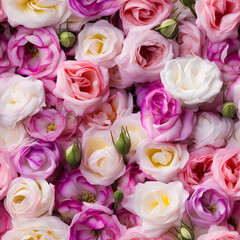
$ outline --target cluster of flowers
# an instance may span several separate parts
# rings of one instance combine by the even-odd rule
[[[50,0],[1,0],[0,8],[0,240],[36,239],[59,240],[126,240],[141,239],[164,240],[201,240],[240,239],[240,76],[240,0]]]

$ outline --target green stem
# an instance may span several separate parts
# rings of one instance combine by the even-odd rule
[[[191,11],[195,18],[197,18],[197,15],[195,11],[192,6],[189,6],[190,11]]]
[[[118,203],[119,202],[115,201],[113,209],[114,213],[115,214],[118,204]]]
[[[126,154],[123,154],[123,160],[125,165],[127,165],[127,163]]]

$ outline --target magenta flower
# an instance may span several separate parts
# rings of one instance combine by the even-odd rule
[[[153,140],[158,142],[183,140],[187,138],[190,134],[192,130],[192,125],[193,111],[182,108],[180,102],[176,99],[172,97],[162,85],[161,83],[157,82],[152,84],[151,84],[146,92],[142,102],[141,111],[141,119],[143,127],[146,129],[149,135]]]
[[[65,127],[65,117],[54,109],[48,109],[41,111],[36,114],[32,117],[27,119],[24,123],[27,130],[30,135],[35,138],[45,141],[55,141],[58,136],[60,136]]]
[[[17,152],[14,157],[14,163],[16,167],[17,172],[19,172],[23,177],[27,177],[32,178],[41,177],[45,179],[51,175],[59,164],[60,156],[60,152],[59,145],[55,142],[34,142],[26,145],[21,148]]]
[[[0,227],[0,240],[4,234],[9,230],[12,228],[12,220],[9,214],[6,210],[2,202],[0,202],[0,224],[1,222]]]
[[[99,204],[93,204],[91,205],[87,204],[84,205],[88,207],[86,210],[75,215],[70,226],[69,230],[68,239],[71,240],[101,240],[112,239],[117,240],[124,234],[126,230],[125,226],[121,225],[115,215],[112,215],[112,210]],[[89,207],[92,206],[92,208]]]
[[[11,62],[14,66],[18,67],[17,70],[18,73],[24,75],[32,75],[38,78],[46,77],[51,78],[56,78],[57,70],[59,63],[63,62],[66,58],[64,51],[60,47],[59,40],[57,35],[54,29],[49,27],[48,28],[30,29],[23,27],[18,27],[17,33],[13,35],[8,43],[8,55]]]
[[[72,13],[77,16],[84,18],[88,17],[91,18],[98,18],[98,17],[111,15],[113,13],[117,10],[119,5],[118,0],[90,0],[92,1],[86,0],[68,0],[69,8]]]
[[[225,193],[218,189],[217,185],[211,182],[207,182],[203,185],[200,185],[198,189],[195,191],[186,204],[186,209],[193,223],[201,227],[209,227],[212,225],[219,225],[231,215],[233,204],[233,202],[229,200]]]
[[[65,172],[61,179],[56,183],[56,207],[63,217],[67,218],[66,220],[73,218],[75,214],[82,211],[84,201],[85,202],[97,204],[98,203],[105,206],[110,206],[114,202],[113,195],[113,191],[111,186],[107,186],[107,187],[99,185],[97,186],[91,185],[82,175],[80,171],[77,169],[70,173]]]
[[[215,62],[216,64],[223,73],[224,82],[225,81],[231,81],[236,80],[238,76],[240,73],[240,50],[239,52],[240,46],[240,35],[235,39],[227,39],[221,42],[213,43],[209,42],[207,46],[208,46],[206,52],[206,57],[211,61]]]

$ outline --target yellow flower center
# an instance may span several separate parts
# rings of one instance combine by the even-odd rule
[[[47,132],[54,131],[56,130],[56,125],[54,123],[50,123],[52,124],[48,125],[47,130]]]
[[[79,200],[83,202],[93,203],[97,200],[95,200],[95,196],[94,195],[87,191],[82,191],[82,194],[80,198],[79,196]]]

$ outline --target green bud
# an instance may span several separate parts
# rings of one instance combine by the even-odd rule
[[[65,156],[66,161],[72,168],[79,165],[81,160],[82,154],[80,147],[78,146],[79,144],[78,139],[77,139],[72,146],[71,146],[66,150],[64,154]]]
[[[166,20],[159,25],[159,26],[154,29],[159,32],[164,36],[169,39],[171,39],[175,38],[178,34],[178,24],[176,20],[174,19],[168,19]]]
[[[70,48],[73,47],[76,41],[76,37],[73,33],[68,31],[65,31],[61,33],[59,37],[59,40],[62,46],[66,48]]]
[[[195,239],[195,235],[194,234],[193,229],[192,229],[186,225],[183,221],[181,221],[180,232],[179,230],[178,238],[181,240],[193,240]]]
[[[122,127],[121,132],[117,141],[115,145],[114,140],[113,143],[115,146],[115,147],[121,155],[127,155],[125,154],[129,153],[131,147],[131,143],[130,136],[127,130]],[[113,138],[112,139],[113,141]]]
[[[194,0],[180,0],[180,1],[184,6],[188,7],[192,6],[195,2]]]
[[[118,190],[114,192],[113,196],[114,200],[118,203],[121,203],[124,197],[124,195],[122,191],[120,190]]]
[[[235,116],[236,112],[236,107],[233,102],[225,102],[222,107],[221,113],[222,115],[223,116],[227,118],[233,118]]]

